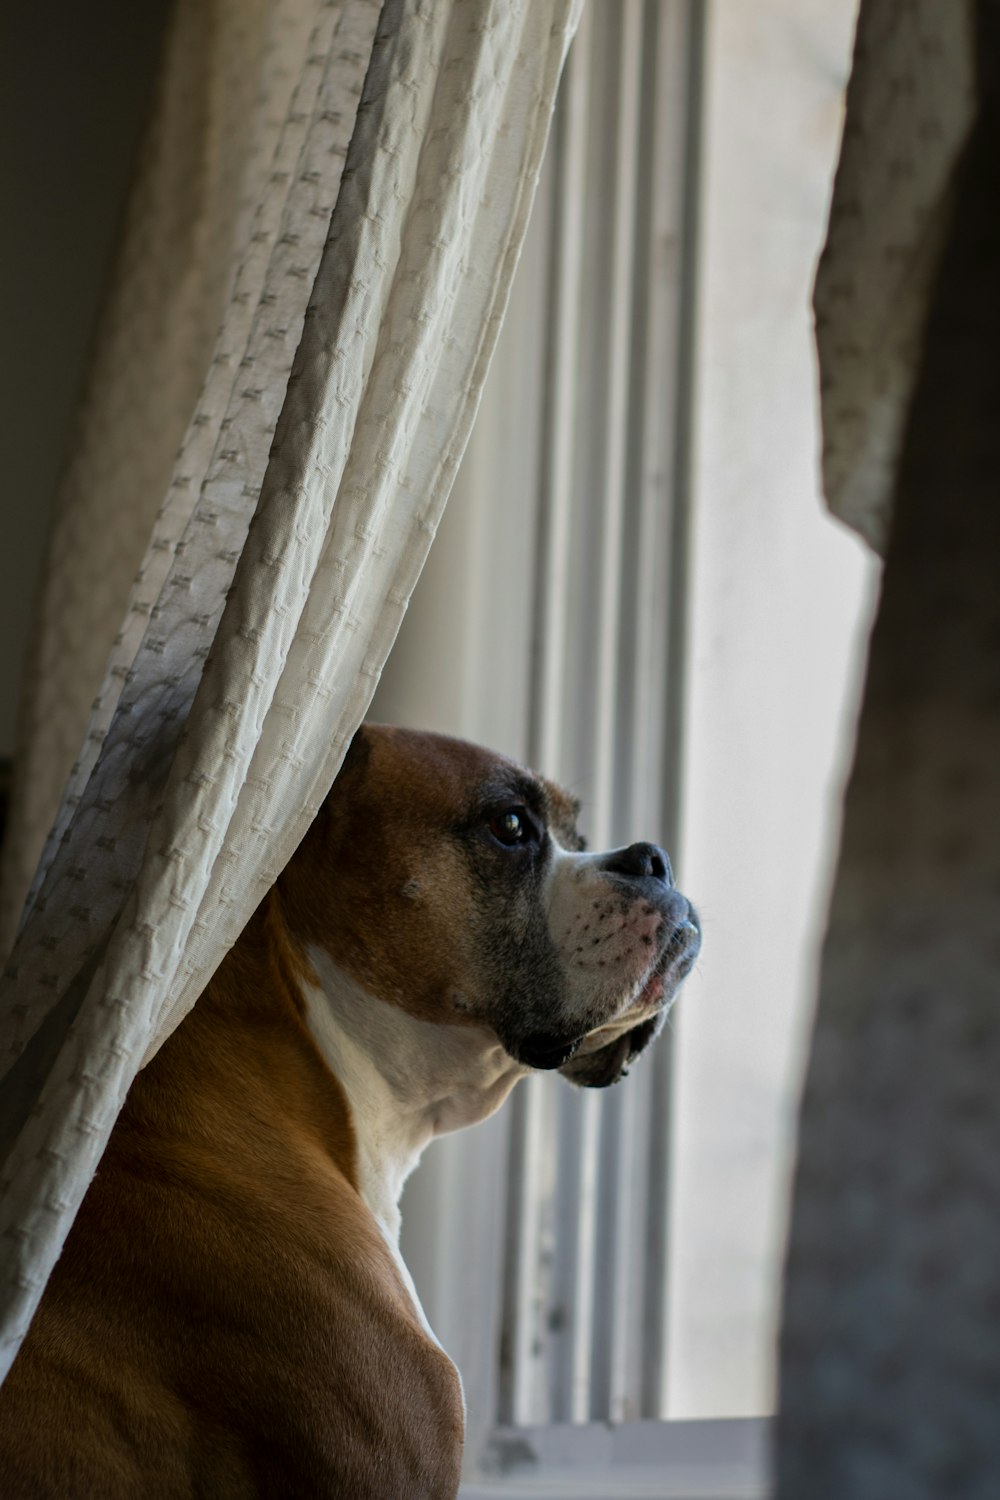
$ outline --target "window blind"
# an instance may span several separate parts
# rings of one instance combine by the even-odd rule
[[[558,105],[548,200],[548,285],[529,735],[530,762],[567,785],[589,789],[583,824],[594,847],[610,847],[642,837],[662,839],[677,865],[678,713],[683,687],[692,287],[702,11],[696,0],[628,1],[588,8],[570,55]],[[515,1094],[508,1160],[498,1418],[504,1428],[556,1423],[625,1422],[666,1417],[668,1130],[671,1062],[668,1032],[623,1088],[573,1091],[542,1077],[529,1079]]]

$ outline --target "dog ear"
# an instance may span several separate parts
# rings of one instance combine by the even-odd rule
[[[338,775],[338,779],[344,772],[364,768],[371,756],[371,742],[367,732],[367,727],[363,722],[354,733],[346,751]]]
[[[559,1069],[560,1074],[579,1087],[601,1088],[607,1087],[617,1082],[627,1074],[628,1065],[657,1035],[665,1019],[665,1012],[660,1012],[594,1052],[577,1054]]]

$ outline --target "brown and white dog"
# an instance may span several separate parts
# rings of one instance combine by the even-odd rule
[[[7,1500],[225,1500],[231,1497],[348,1497],[352,1500],[441,1500],[457,1493],[464,1410],[458,1374],[431,1334],[398,1251],[400,1190],[432,1137],[486,1118],[530,1069],[558,1069],[576,1084],[610,1085],[655,1034],[700,945],[697,920],[657,846],[641,843],[610,853],[586,853],[575,829],[576,803],[558,788],[505,759],[457,740],[370,725],[357,733],[341,772],[309,833],[193,1010],[135,1082],[22,1349],[0,1394],[0,1494]]]

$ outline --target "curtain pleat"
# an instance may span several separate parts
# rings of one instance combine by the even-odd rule
[[[346,1],[322,7],[216,348],[128,613],[3,995],[3,1051],[12,1069],[4,1083],[3,1253],[4,1365],[13,1357],[135,1072],[185,1014],[306,830],[366,709],[432,538],[471,426],[529,212],[565,51],[577,19],[579,0],[484,0],[484,4]]]

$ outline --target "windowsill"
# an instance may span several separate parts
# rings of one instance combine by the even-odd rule
[[[487,1445],[488,1471],[463,1483],[459,1500],[595,1500],[765,1500],[770,1492],[769,1465],[772,1423],[764,1418],[673,1422],[645,1421],[614,1426],[598,1423],[582,1426],[558,1424],[543,1428],[494,1430]]]

